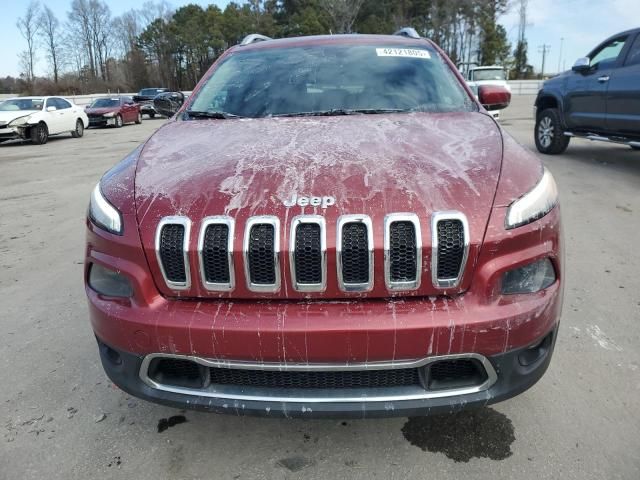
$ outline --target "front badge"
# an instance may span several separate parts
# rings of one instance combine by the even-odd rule
[[[283,202],[284,206],[288,208],[293,207],[297,205],[301,207],[311,206],[316,207],[320,207],[324,209],[328,208],[330,206],[335,205],[336,202],[335,197],[329,196],[324,196],[320,197],[316,196],[298,196],[297,193],[294,193],[291,198]]]

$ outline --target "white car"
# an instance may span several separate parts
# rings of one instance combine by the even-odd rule
[[[45,144],[50,136],[66,133],[71,133],[72,137],[77,138],[82,137],[85,129],[90,123],[84,110],[70,101],[61,97],[47,96],[40,97],[18,97],[5,100],[0,103],[0,143],[9,140],[19,138],[29,140],[35,144]]]

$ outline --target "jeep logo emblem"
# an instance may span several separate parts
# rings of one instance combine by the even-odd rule
[[[310,206],[316,207],[320,206],[321,208],[325,209],[330,206],[335,205],[336,201],[334,196],[326,196],[320,197],[312,196],[308,197],[304,196],[299,196],[295,192],[289,200],[285,200],[283,203],[285,207],[289,208],[297,205],[301,207]]]

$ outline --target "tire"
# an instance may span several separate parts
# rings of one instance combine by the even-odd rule
[[[43,122],[40,123],[32,127],[30,131],[30,138],[32,143],[36,145],[42,145],[47,143],[48,138],[49,134],[47,125]]]
[[[152,112],[148,114],[149,118],[152,119],[155,117],[155,113]]]
[[[560,114],[557,108],[544,109],[537,117],[534,132],[534,137],[536,146],[539,152],[550,155],[562,154],[567,148],[570,141],[570,137],[564,135],[564,130],[562,127]]]
[[[142,115],[139,111],[137,114],[137,116],[135,122],[137,124],[141,124],[142,122]]]
[[[84,124],[82,120],[78,119],[76,123],[76,127],[74,131],[71,132],[72,137],[75,138],[80,138],[83,136],[84,132]]]
[[[122,127],[124,123],[123,122],[122,116],[119,114],[117,114],[115,120],[115,128],[120,128]]]

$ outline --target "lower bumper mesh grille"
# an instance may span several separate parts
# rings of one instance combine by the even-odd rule
[[[313,389],[381,388],[386,387],[413,386],[419,385],[419,378],[418,369],[406,369],[388,370],[319,372],[273,371],[246,370],[218,368],[209,368],[211,384],[228,385],[237,385],[255,387],[276,388]]]

